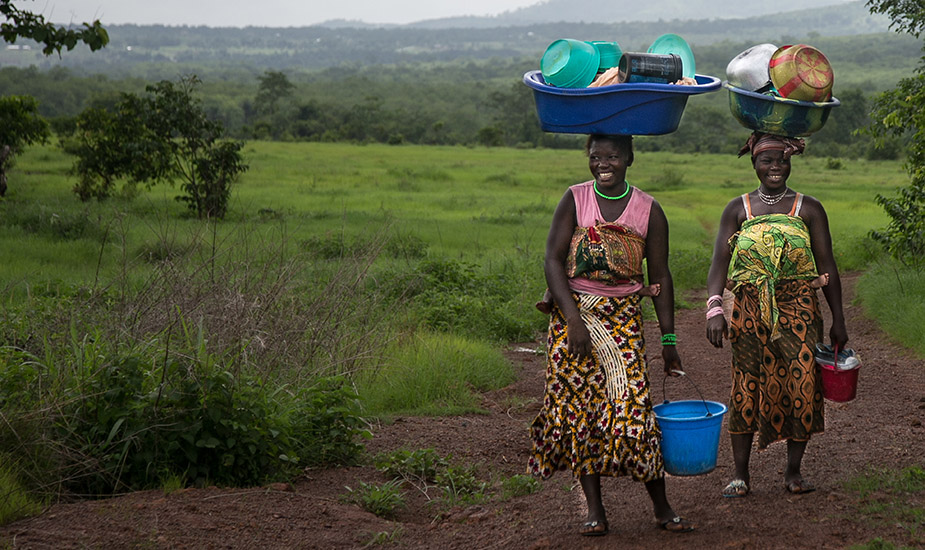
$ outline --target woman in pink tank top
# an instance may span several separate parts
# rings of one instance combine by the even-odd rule
[[[687,532],[695,526],[675,513],[667,500],[659,430],[650,397],[640,294],[652,295],[662,335],[661,345],[666,374],[682,370],[674,333],[674,302],[672,278],[668,266],[668,222],[659,204],[651,196],[626,182],[626,173],[634,158],[631,136],[591,135],[586,145],[593,180],[569,187],[556,208],[547,241],[545,271],[550,296],[545,401],[530,429],[534,447],[527,469],[534,475],[546,479],[558,470],[569,470],[580,481],[589,509],[579,533],[588,536],[606,535],[610,528],[601,497],[601,476],[627,476],[643,482],[652,500],[658,527],[674,532]]]

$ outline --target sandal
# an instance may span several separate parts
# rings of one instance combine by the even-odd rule
[[[740,498],[746,496],[750,491],[748,484],[743,479],[733,479],[722,491],[723,496],[727,498]]]
[[[609,530],[607,520],[602,520],[600,521],[588,521],[583,524],[579,534],[583,536],[602,536],[608,534]]]
[[[661,529],[675,533],[681,533],[693,531],[695,527],[693,523],[679,516],[677,516],[669,520],[664,521],[659,524]]]
[[[803,494],[815,491],[815,487],[812,483],[802,479],[798,479],[789,482],[785,484],[785,487],[788,492],[792,494]]]

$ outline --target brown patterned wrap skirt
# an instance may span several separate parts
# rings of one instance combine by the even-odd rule
[[[806,280],[786,280],[778,283],[775,289],[779,315],[780,338],[771,341],[771,329],[762,323],[757,289],[748,283],[736,289],[729,336],[732,347],[732,387],[728,431],[732,434],[757,433],[758,449],[766,448],[772,442],[790,439],[806,442],[812,433],[821,433],[824,428],[823,400],[821,382],[814,360],[815,345],[822,338],[822,322],[816,290]]]
[[[660,443],[660,433],[649,395],[649,385],[642,327],[642,312],[639,295],[615,298],[573,293],[592,338],[593,358],[581,361],[568,354],[566,321],[557,307],[552,312],[548,331],[546,385],[543,407],[531,426],[533,449],[527,472],[546,479],[558,470],[570,470],[576,478],[582,475],[628,476],[640,481],[650,481],[664,476]]]

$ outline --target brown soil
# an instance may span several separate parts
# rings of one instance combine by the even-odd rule
[[[558,473],[534,494],[502,500],[498,495],[483,504],[447,509],[410,486],[406,492],[408,505],[391,520],[382,519],[343,501],[347,486],[387,481],[373,466],[310,471],[292,484],[254,489],[186,489],[166,495],[161,491],[138,492],[110,499],[55,504],[41,515],[0,528],[0,546],[16,548],[122,548],[337,549],[372,547],[462,549],[646,548],[678,549],[789,548],[844,548],[879,537],[912,547],[925,544],[924,535],[903,528],[897,521],[858,512],[862,498],[844,488],[843,483],[873,467],[895,469],[922,464],[925,453],[925,362],[904,350],[873,326],[851,301],[855,276],[845,277],[847,318],[851,345],[863,358],[857,399],[847,403],[826,402],[826,432],[812,439],[804,461],[804,474],[819,490],[795,497],[783,490],[784,444],[776,444],[752,457],[752,493],[744,499],[724,499],[719,492],[733,472],[727,436],[721,439],[717,469],[705,475],[667,478],[668,495],[675,510],[699,524],[695,533],[671,534],[657,528],[643,485],[627,479],[604,479],[603,490],[612,530],[608,536],[590,539],[575,533],[584,516],[582,493],[567,473]],[[404,417],[391,424],[374,426],[369,455],[397,449],[431,449],[467,464],[479,464],[482,475],[494,482],[524,472],[530,444],[527,427],[538,409],[543,388],[543,359],[537,342],[513,345],[507,352],[521,373],[515,384],[483,396],[487,414],[440,418]],[[726,402],[729,391],[729,347],[715,351],[705,339],[702,310],[680,312],[676,330],[686,371],[708,400]],[[654,400],[696,398],[691,385],[671,378],[663,397],[661,376],[652,374]],[[653,360],[652,373],[661,373],[661,364]],[[909,497],[923,507],[921,494]]]

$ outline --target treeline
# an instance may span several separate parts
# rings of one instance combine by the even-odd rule
[[[203,81],[198,92],[204,112],[223,124],[231,138],[248,139],[471,145],[528,147],[573,147],[580,138],[544,133],[537,122],[531,89],[522,83],[523,73],[538,68],[537,57],[520,57],[447,63],[382,65],[349,64],[315,71],[285,71],[244,66],[231,68],[223,65],[173,66],[174,74],[157,64],[136,67],[139,76],[119,77],[85,73],[61,67],[0,68],[0,95],[28,95],[37,98],[40,112],[60,134],[73,129],[73,119],[88,107],[112,108],[123,92],[139,93],[152,81],[195,74]],[[836,72],[835,93],[843,105],[833,110],[826,128],[812,137],[811,155],[895,158],[902,144],[889,143],[887,148],[875,150],[868,138],[855,132],[868,125],[868,111],[874,96],[913,70],[919,51],[907,40],[887,34],[836,38],[816,37],[810,42],[828,55]],[[639,147],[682,152],[735,152],[747,131],[730,117],[726,90],[691,97],[678,131],[671,135],[639,139]],[[724,77],[727,61],[749,46],[750,42],[716,44],[696,49],[697,73]]]

